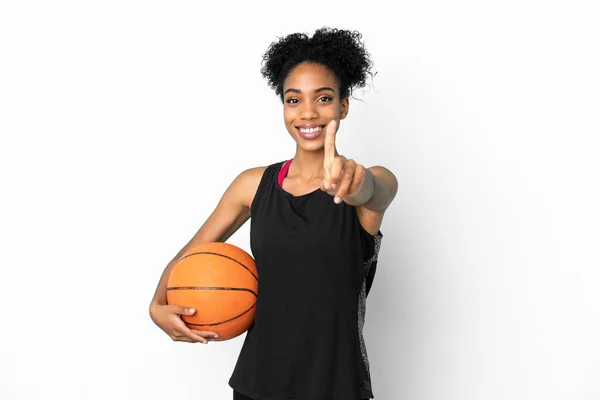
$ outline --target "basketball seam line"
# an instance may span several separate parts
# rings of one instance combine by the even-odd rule
[[[213,252],[195,252],[197,253],[192,253],[185,256],[181,258],[178,262],[190,256],[200,254],[207,254],[219,256],[230,259],[231,260],[239,264],[244,268],[258,281],[258,277],[247,267],[244,264],[237,260],[231,257],[221,254]]]
[[[191,286],[180,286],[178,287],[169,287],[168,286],[167,291],[179,290],[228,290],[241,291],[245,291],[249,292],[253,294],[257,297],[257,293],[250,289],[244,288],[221,287],[213,287]]]
[[[194,323],[186,322],[187,325],[198,326],[214,326],[222,324],[233,320],[238,318],[247,313],[253,308],[255,307],[256,303],[256,301],[252,306],[245,311],[238,315],[224,321],[219,322],[215,323],[205,324],[198,324]]]

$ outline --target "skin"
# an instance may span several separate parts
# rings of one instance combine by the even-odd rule
[[[303,194],[319,188],[331,195],[336,203],[345,202],[356,207],[362,227],[373,235],[377,233],[381,225],[385,211],[397,193],[397,181],[394,175],[384,167],[376,166],[368,168],[338,153],[335,140],[341,120],[345,119],[349,111],[349,97],[341,98],[338,82],[334,73],[325,66],[310,62],[303,62],[290,71],[284,82],[284,122],[287,130],[296,143],[296,152],[287,176],[283,183],[283,188],[293,194]],[[299,134],[298,127],[307,124],[322,126],[322,133],[317,138],[305,139]]]
[[[349,105],[348,97],[340,101],[338,86],[335,76],[330,70],[323,66],[317,64],[305,62],[300,64],[290,72],[284,81],[283,90],[284,95],[283,110],[284,123],[287,131],[296,143],[296,152],[283,185],[284,190],[290,189],[290,193],[307,192],[318,189],[325,177],[324,164],[325,149],[324,144],[325,135],[321,134],[318,138],[308,140],[303,138],[298,131],[297,127],[303,124],[317,124],[324,127],[332,121],[339,121],[347,116]]]
[[[284,103],[283,110],[285,127],[296,144],[296,152],[286,177],[283,182],[283,189],[295,196],[311,192],[319,189],[327,192],[336,203],[343,201],[355,207],[361,224],[366,231],[375,236],[381,225],[385,211],[396,195],[397,189],[397,180],[389,170],[381,166],[367,168],[353,160],[338,154],[334,140],[341,122],[349,113],[349,98],[340,98],[338,82],[333,72],[319,64],[305,62],[300,64],[289,73],[284,82]],[[266,166],[246,169],[237,176],[226,190],[213,212],[190,240],[173,258],[164,269],[149,307],[150,317],[172,340],[195,343],[207,343],[211,340],[219,340],[214,331],[189,330],[180,315],[191,315],[195,312],[191,308],[166,305],[166,289],[170,272],[181,256],[190,249],[200,244],[215,242],[225,242],[251,217],[250,208]],[[315,139],[308,140],[301,137],[297,127],[303,124],[316,124],[323,127],[322,133]]]

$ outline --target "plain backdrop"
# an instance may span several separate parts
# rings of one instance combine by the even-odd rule
[[[398,177],[399,191],[381,226],[384,236],[377,274],[368,300],[365,332],[376,400],[590,400],[600,398],[600,259],[599,118],[600,102],[599,15],[592,1],[376,1],[228,2],[111,0],[99,1],[0,1],[0,249],[0,400],[61,399],[231,399],[228,381],[244,338],[206,345],[174,342],[149,319],[148,306],[163,269],[210,215],[227,186],[243,170],[292,158],[296,147],[283,125],[282,105],[260,74],[262,54],[276,38],[296,31],[311,34],[321,26],[359,30],[374,61],[375,77],[351,99],[349,117],[342,122],[337,139],[338,152],[367,166],[384,165]],[[249,221],[228,241],[249,251]]]

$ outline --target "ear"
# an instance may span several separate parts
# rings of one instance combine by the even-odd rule
[[[349,98],[347,97],[343,98],[340,105],[340,119],[345,119],[348,113],[349,109]]]

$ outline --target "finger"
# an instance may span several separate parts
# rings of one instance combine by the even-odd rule
[[[200,335],[204,337],[218,337],[218,335],[216,332],[208,331],[202,331],[194,329],[190,329],[190,330],[192,333]]]
[[[188,331],[180,332],[181,336],[193,342],[201,342],[205,344],[209,341],[209,340],[201,335],[195,333],[191,330],[186,330]]]
[[[184,342],[193,343],[197,342],[197,341],[183,335],[181,335],[177,334],[177,335],[170,336],[173,341],[177,341]]]
[[[354,195],[360,191],[364,182],[367,177],[366,175],[366,171],[365,167],[361,165],[357,165],[354,174],[351,184],[348,190],[347,195]]]
[[[331,173],[329,179],[330,189],[335,189],[339,183],[344,172],[345,166],[347,159],[343,156],[339,156],[335,158],[331,167]]]
[[[325,179],[321,182],[320,189],[321,190],[328,193],[329,191],[330,190],[326,188],[326,183],[327,181]]]
[[[206,339],[210,339],[209,340],[218,338],[219,336],[216,332],[206,331],[201,331],[193,329],[190,329],[190,332],[195,335],[200,336]]]
[[[335,196],[334,200],[337,204],[341,203],[342,199],[346,196],[353,180],[354,173],[356,169],[356,163],[351,160],[346,163],[345,170],[344,174],[341,180],[340,186]]]
[[[194,333],[190,331],[189,335],[187,337],[195,342],[200,342],[204,344],[207,344],[208,342],[208,338],[206,338],[200,335]]]
[[[324,160],[324,165],[326,171],[329,166],[331,166],[335,157],[335,136],[337,128],[337,124],[336,120],[331,120],[327,125],[325,129],[324,151],[325,155]]]
[[[321,182],[320,189],[325,192],[331,196],[334,196],[336,192],[336,189],[332,189],[331,185],[328,185],[328,181],[324,180]]]

